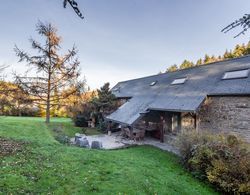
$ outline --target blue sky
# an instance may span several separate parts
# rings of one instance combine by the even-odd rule
[[[65,10],[62,6],[62,0],[10,0],[0,4],[0,64],[4,64],[11,65],[7,72],[9,75],[12,70],[22,72],[26,69],[24,64],[17,63],[18,59],[13,51],[14,44],[17,44],[21,48],[31,52],[28,39],[32,37],[39,40],[39,36],[35,33],[35,26],[38,21],[51,22],[58,28],[58,32],[63,38],[63,48],[68,49],[75,43],[79,51],[78,55],[81,63],[81,67],[82,75],[85,75],[88,83],[92,89],[99,87],[105,82],[109,82],[113,85],[119,81],[155,74],[166,69],[170,65],[175,64],[179,64],[185,59],[196,61],[198,58],[203,57],[205,53],[218,55],[224,53],[225,49],[231,49],[238,43],[248,43],[250,32],[246,35],[235,39],[233,37],[240,29],[234,31],[227,34],[220,33],[220,30],[225,26],[236,19],[249,12],[250,8],[250,0],[144,0],[77,0],[80,8],[83,11],[85,18],[84,20],[79,19],[70,7]]]

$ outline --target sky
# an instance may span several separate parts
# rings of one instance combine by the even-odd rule
[[[39,20],[43,22],[49,22],[58,28],[58,33],[62,38],[62,53],[71,48],[74,44],[77,46],[82,76],[86,76],[87,84],[93,89],[98,88],[106,82],[110,82],[112,86],[121,81],[152,75],[166,70],[168,66],[175,64],[179,64],[185,59],[195,61],[206,54],[213,55],[219,55],[224,53],[226,49],[232,49],[237,43],[248,43],[250,32],[245,35],[237,38],[233,38],[240,30],[240,28],[226,34],[221,33],[221,29],[250,11],[250,0],[244,0],[132,0],[77,0],[80,9],[84,15],[85,19],[81,20],[69,5],[65,10],[62,4],[63,0],[10,0],[0,4],[0,65],[3,64],[11,66],[6,70],[7,77],[11,79],[11,72],[15,71],[21,73],[29,68],[23,63],[18,63],[18,59],[13,50],[15,44],[20,48],[31,53],[33,52],[29,41],[31,37],[42,42],[43,41],[35,31],[35,27]]]

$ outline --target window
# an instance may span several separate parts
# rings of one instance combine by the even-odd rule
[[[244,69],[246,70],[240,70],[227,72],[223,75],[222,79],[224,80],[229,79],[246,78],[247,78],[249,73],[249,69]]]
[[[158,81],[154,81],[150,83],[150,86],[154,86],[157,82]]]
[[[181,117],[180,113],[174,113],[172,116],[172,124],[171,133],[176,134],[181,130]]]
[[[178,84],[182,84],[186,82],[185,81],[188,79],[186,78],[181,78],[173,80],[171,84],[174,85]]]

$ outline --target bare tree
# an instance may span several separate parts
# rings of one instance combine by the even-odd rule
[[[52,107],[57,105],[59,101],[64,99],[78,92],[79,88],[81,87],[81,83],[78,80],[80,74],[79,71],[79,62],[76,57],[77,51],[75,46],[64,55],[59,55],[58,53],[60,49],[61,38],[57,34],[57,29],[51,24],[45,24],[40,21],[37,25],[36,30],[38,34],[45,38],[45,44],[41,44],[33,39],[30,39],[31,44],[33,49],[37,51],[38,55],[32,56],[15,46],[14,50],[19,58],[19,62],[26,61],[29,66],[33,67],[36,71],[36,76],[28,76],[29,71],[23,76],[15,75],[16,81],[17,84],[32,97],[32,101],[40,106],[46,107],[46,123],[50,123],[50,110]]]
[[[245,14],[245,15],[237,20],[236,20],[224,28],[223,27],[222,32],[226,33],[231,30],[237,27],[242,27],[242,30],[235,36],[233,37],[235,38],[243,34],[245,34],[245,33],[250,27],[250,14]]]
[[[69,3],[74,10],[77,15],[82,19],[84,19],[84,17],[80,10],[79,10],[77,2],[74,0],[64,0],[63,3],[64,8],[66,8],[67,4]]]

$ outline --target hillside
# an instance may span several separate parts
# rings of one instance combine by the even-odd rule
[[[148,146],[136,147],[126,149],[109,151],[84,149],[69,146],[58,143],[53,137],[52,128],[59,124],[67,134],[71,135],[75,131],[80,130],[73,127],[69,119],[52,119],[52,125],[48,128],[41,118],[0,117],[0,194],[18,194],[22,193],[27,194],[89,194],[93,193],[106,194],[212,194],[216,193],[210,187],[194,178],[181,167],[176,156]],[[7,145],[11,148],[5,151]]]

